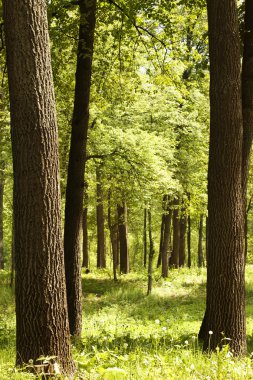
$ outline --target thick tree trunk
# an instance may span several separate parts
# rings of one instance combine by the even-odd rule
[[[123,206],[119,205],[117,206],[118,212],[118,229],[119,233],[120,253],[120,272],[124,274],[128,273],[129,271],[129,257],[128,248],[127,227],[127,210],[126,205],[124,202]]]
[[[170,258],[169,264],[171,268],[178,268],[179,266],[179,253],[180,239],[179,216],[178,205],[178,201],[175,201],[174,205],[176,207],[173,212],[173,243],[172,254]]]
[[[179,225],[180,231],[179,250],[179,267],[184,267],[185,263],[185,259],[186,255],[185,250],[186,233],[187,229],[187,217],[186,215],[182,215],[180,219],[180,227]]]
[[[200,216],[199,227],[198,232],[199,230],[198,239],[198,266],[199,268],[204,267],[203,247],[203,223],[204,217],[202,213]]]
[[[250,0],[245,0],[245,27],[243,44],[244,42],[242,70],[242,101],[243,123],[243,142],[242,165],[242,180],[244,204],[245,222],[245,227],[244,231],[245,237],[245,257],[247,257],[247,187],[248,177],[253,133],[253,2]]]
[[[104,216],[103,195],[101,181],[101,175],[100,171],[101,169],[97,167],[96,169],[97,187],[97,204],[96,208],[97,220],[97,268],[106,268],[106,261],[105,240]]]
[[[207,0],[208,8],[209,40],[210,70],[210,145],[208,175],[208,234],[207,297],[205,322],[202,329],[204,340],[204,349],[215,349],[221,342],[223,336],[230,339],[230,349],[237,355],[245,353],[246,349],[244,293],[244,276],[245,268],[244,245],[244,211],[242,185],[242,153],[243,131],[242,119],[241,84],[240,44],[236,1],[226,0]],[[214,332],[210,337],[209,331]]]
[[[154,248],[154,244],[152,234],[152,222],[151,211],[152,210],[148,209],[148,217],[149,235],[149,247],[150,247],[149,251],[148,270],[148,286],[147,295],[151,294],[152,290],[152,270],[153,264]]]
[[[0,161],[0,269],[4,269],[4,249],[3,240],[4,236],[3,231],[3,207],[4,185],[4,169],[5,165],[3,160],[1,158]],[[0,150],[1,148],[1,138],[0,140]]]
[[[64,252],[66,272],[67,295],[70,329],[71,335],[80,336],[81,332],[82,318],[81,266],[80,238],[82,219],[84,188],[84,178],[88,127],[89,115],[89,106],[91,79],[91,74],[93,50],[96,7],[96,0],[79,0],[80,15],[79,36],[77,59],[75,94],[72,127],[66,194],[65,216],[64,237]]]
[[[11,117],[11,129],[14,177],[14,218],[15,228],[16,294],[16,330],[17,366],[32,361],[35,365],[40,356],[55,357],[51,361],[58,362],[63,373],[71,375],[74,369],[74,365],[71,359],[67,310],[63,251],[61,233],[61,217],[58,148],[56,117],[48,31],[46,2],[39,0],[28,0],[24,1],[6,0],[4,4],[4,18],[7,53],[7,61],[10,95]]]

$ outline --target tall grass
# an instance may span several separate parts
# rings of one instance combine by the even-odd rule
[[[215,379],[253,379],[253,373],[251,355],[240,359],[234,358],[226,344],[223,349],[213,353],[202,353],[197,337],[198,332],[205,307],[205,270],[191,269],[172,270],[165,281],[155,272],[153,293],[146,297],[146,273],[133,273],[121,277],[115,284],[107,271],[102,271],[83,275],[83,292],[84,296],[83,311],[83,335],[81,341],[75,343],[73,350],[78,369],[75,379],[102,379],[106,380],[120,379],[153,380],[168,379],[193,380],[204,379],[208,380]],[[32,375],[20,372],[14,371],[15,347],[15,325],[13,293],[7,282],[8,273],[0,273],[0,379],[33,379]],[[247,327],[249,354],[253,349],[253,338],[252,334],[253,320],[253,268],[248,265],[247,272],[246,294],[247,298]]]

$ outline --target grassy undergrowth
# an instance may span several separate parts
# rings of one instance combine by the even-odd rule
[[[248,344],[249,356],[241,359],[234,358],[226,345],[223,350],[210,354],[203,354],[198,342],[197,335],[203,315],[205,306],[205,270],[191,269],[174,270],[170,272],[168,279],[164,280],[157,274],[154,279],[152,295],[146,297],[146,275],[133,273],[121,277],[115,284],[107,271],[92,273],[83,276],[84,303],[83,308],[83,336],[81,341],[73,345],[73,351],[78,370],[76,379],[102,379],[106,380],[121,379],[151,380],[170,379],[190,380],[204,379],[208,380],[217,379],[253,379],[253,364],[250,354],[253,350],[253,267],[247,266],[246,300]],[[15,379],[13,380],[33,379],[32,375],[16,371],[14,367],[15,357],[15,322],[13,293],[8,284],[9,278],[8,273],[2,272],[0,276],[0,380]]]

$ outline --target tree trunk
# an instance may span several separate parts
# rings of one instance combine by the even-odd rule
[[[162,277],[164,278],[168,277],[168,273],[169,255],[170,242],[171,232],[171,228],[172,214],[173,214],[172,210],[167,210],[167,214],[164,215],[164,234],[162,250],[161,254],[162,268]]]
[[[82,267],[89,269],[89,262],[88,243],[88,225],[87,220],[88,208],[86,207],[84,207],[83,212],[83,221],[82,225],[83,231],[83,258]]]
[[[144,211],[144,219],[143,236],[143,243],[144,259],[144,268],[146,268],[147,260],[147,210],[145,206]]]
[[[31,0],[21,1],[9,0],[4,2],[4,19],[6,42],[11,114],[11,130],[14,178],[14,204],[16,283],[16,333],[17,365],[28,363],[32,360],[35,365],[40,356],[56,357],[51,361],[59,363],[62,373],[72,375],[74,367],[70,352],[69,329],[67,312],[63,249],[61,235],[61,219],[58,142],[56,120],[55,103],[51,65],[46,3],[41,0]]]
[[[207,294],[205,322],[202,329],[204,340],[204,349],[214,349],[222,343],[222,337],[230,338],[230,349],[237,355],[245,353],[246,348],[244,291],[244,274],[245,268],[244,245],[244,209],[242,191],[242,148],[243,136],[241,88],[240,41],[237,14],[237,1],[225,0],[207,0],[208,8],[209,40],[210,72],[210,144],[208,174],[208,237]],[[210,337],[209,331],[214,332]]]
[[[66,272],[67,295],[70,329],[71,335],[80,336],[82,323],[81,260],[80,247],[80,238],[82,219],[84,188],[84,178],[88,127],[89,115],[89,106],[91,79],[91,74],[93,50],[96,8],[96,0],[81,0],[79,3],[80,15],[79,36],[77,56],[76,77],[74,106],[72,122],[72,128],[67,180],[65,214],[64,237],[64,252]]]
[[[188,258],[187,260],[188,268],[191,268],[192,263],[191,256],[191,217],[192,216],[188,215],[187,222],[187,246]]]
[[[253,135],[253,62],[253,2],[250,0],[245,0],[245,21],[243,58],[242,69],[242,101],[243,123],[243,142],[242,165],[242,182],[244,203],[245,223],[245,258],[247,254],[247,186],[249,169],[251,150]]]
[[[204,267],[203,247],[203,243],[202,245],[203,239],[203,221],[204,217],[202,213],[200,216],[199,228],[198,245],[198,266],[199,268]]]
[[[123,206],[119,205],[117,206],[118,212],[118,229],[119,233],[120,253],[120,272],[124,274],[128,273],[129,271],[129,256],[128,249],[127,228],[127,212],[126,205],[124,202]]]
[[[3,160],[1,158],[0,161],[0,269],[4,269],[4,254],[3,237],[4,239],[3,230],[3,207],[4,185],[4,170],[5,164]],[[1,140],[0,142],[0,150],[1,148]]]
[[[180,227],[179,225],[180,230],[180,234],[179,249],[179,267],[184,267],[185,263],[185,255],[186,257],[185,250],[186,231],[187,229],[187,217],[186,215],[182,215],[180,219]]]
[[[171,268],[178,268],[179,266],[179,252],[180,236],[179,219],[178,215],[179,213],[178,208],[175,208],[173,212],[173,243],[172,254],[170,258],[170,262],[169,263]],[[178,207],[178,201],[175,201],[174,203],[175,207]]]
[[[114,281],[117,281],[117,277],[118,257],[118,224],[116,218],[112,216],[111,198],[109,192],[108,199],[108,223],[110,234],[111,245],[112,249],[113,267],[113,271]]]
[[[147,295],[151,294],[152,290],[152,268],[154,252],[154,246],[152,234],[152,224],[151,215],[151,211],[152,210],[148,209],[148,215],[149,233],[149,245],[150,247],[149,252],[148,271],[148,286]]]
[[[159,253],[157,263],[157,267],[158,269],[161,265],[162,261],[162,252],[164,243],[164,239],[165,223],[165,216],[163,213],[162,218],[160,232],[160,240]]]
[[[96,167],[97,189],[97,204],[96,208],[97,220],[97,268],[106,268],[106,262],[105,241],[104,216],[103,196],[102,191],[100,167]]]

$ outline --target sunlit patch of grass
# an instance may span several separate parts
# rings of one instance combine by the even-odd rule
[[[73,346],[74,356],[78,369],[75,379],[106,380],[124,379],[149,380],[202,380],[227,379],[232,380],[253,379],[252,361],[250,356],[239,359],[233,357],[227,345],[223,349],[211,354],[203,354],[197,336],[205,308],[205,283],[206,271],[202,269],[182,269],[170,271],[167,279],[162,279],[158,271],[154,272],[153,290],[150,296],[146,296],[147,286],[146,272],[134,273],[119,277],[119,281],[115,283],[109,271],[96,271],[95,273],[83,274],[83,290],[84,294],[83,311],[83,338]],[[5,279],[1,284],[1,274],[0,277],[0,380],[14,380],[33,379],[32,375],[14,371],[15,343],[15,326],[13,293]],[[246,293],[247,297],[247,320],[249,352],[253,352],[253,306],[252,302],[253,282],[253,266],[248,266],[247,271]]]

